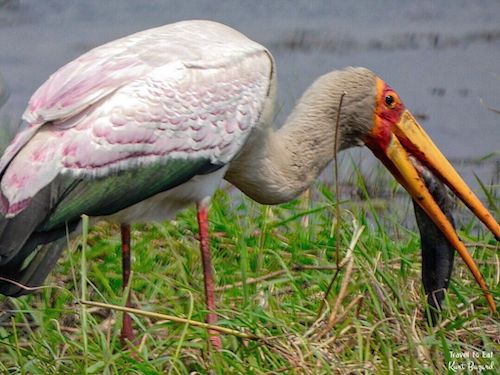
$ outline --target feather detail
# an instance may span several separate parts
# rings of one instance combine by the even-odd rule
[[[136,34],[94,49],[56,72],[33,96],[24,117],[28,122],[7,150],[0,162],[2,204],[0,210],[6,217],[13,217],[24,209],[36,194],[59,175],[85,179],[106,177],[119,172],[146,166],[167,164],[173,160],[205,160],[214,165],[225,165],[238,154],[253,128],[257,125],[266,99],[272,63],[265,49],[235,31],[226,34],[227,27],[211,23],[213,34],[199,31],[208,24],[200,21],[184,25],[183,39],[186,27],[201,39],[197,42],[190,41],[190,49],[186,49],[181,38],[173,38],[184,23],[170,25]]]

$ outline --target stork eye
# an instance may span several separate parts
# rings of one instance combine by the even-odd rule
[[[386,105],[390,108],[394,108],[395,104],[396,104],[396,100],[394,96],[391,94],[389,94],[385,96],[385,101]]]

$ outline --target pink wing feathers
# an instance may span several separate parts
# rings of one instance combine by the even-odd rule
[[[7,166],[1,182],[2,201],[1,210],[8,217],[14,216],[26,207],[32,197],[59,174],[64,173],[77,176],[98,177],[117,171],[151,163],[160,163],[173,158],[205,158],[215,164],[226,164],[236,155],[257,123],[269,90],[272,63],[265,49],[245,38],[245,44],[241,44],[240,34],[235,34],[233,44],[225,40],[204,50],[203,45],[183,51],[184,46],[174,46],[178,54],[188,53],[189,58],[181,59],[170,56],[167,63],[159,64],[161,56],[154,53],[148,56],[152,63],[145,63],[145,53],[137,53],[140,49],[134,36],[100,47],[81,57],[58,71],[34,94],[24,118],[31,123],[20,132],[0,162],[0,171]],[[103,55],[116,47],[118,56],[125,50],[123,45],[129,45],[128,54],[136,57],[135,62],[114,60]],[[217,53],[217,48],[232,49],[231,54]],[[96,64],[91,64],[90,55],[99,55]]]
[[[0,173],[2,173],[6,166],[25,144],[29,141],[42,125],[49,121],[64,119],[76,114],[101,98],[111,93],[120,87],[137,78],[152,68],[148,65],[142,62],[135,53],[125,53],[127,47],[132,47],[132,41],[127,37],[96,48],[90,51],[62,67],[57,71],[33,94],[23,115],[24,123],[11,143],[6,149],[0,160]]]
[[[229,66],[238,63],[238,59],[250,54],[265,51],[264,47],[250,40],[240,33],[224,25],[213,22],[200,20],[181,22],[143,31],[108,43],[91,50],[58,70],[34,93],[23,116],[25,122],[0,159],[0,174],[19,151],[33,136],[41,126],[50,121],[61,121],[76,115],[98,101],[135,80],[140,79],[154,70],[176,62],[184,63],[188,67],[204,69]]]

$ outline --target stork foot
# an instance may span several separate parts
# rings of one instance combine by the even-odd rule
[[[208,331],[209,339],[210,343],[215,350],[220,351],[222,350],[222,343],[220,334],[217,330],[209,329]],[[217,323],[218,319],[217,314],[212,311],[210,311],[207,316],[205,321],[209,324],[214,325]],[[215,308],[215,303],[213,303],[213,308]],[[207,304],[208,307],[208,302]],[[207,300],[208,301],[208,297]]]
[[[120,337],[120,342],[123,347],[125,347],[131,343],[133,343],[135,339],[135,335],[132,326],[132,320],[129,314],[124,312],[123,316],[122,327]]]

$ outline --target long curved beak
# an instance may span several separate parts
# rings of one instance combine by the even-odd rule
[[[452,190],[490,230],[499,241],[500,237],[500,226],[462,179],[432,141],[408,110],[405,110],[397,124],[393,126],[390,140],[388,146],[383,150],[379,149],[373,150],[375,154],[385,165],[424,211],[429,218],[433,221],[460,255],[470,270],[483,291],[492,312],[496,311],[495,302],[480,271],[464,245],[459,238],[453,227],[435,201],[415,167],[410,160],[409,154],[413,155],[421,163]]]

